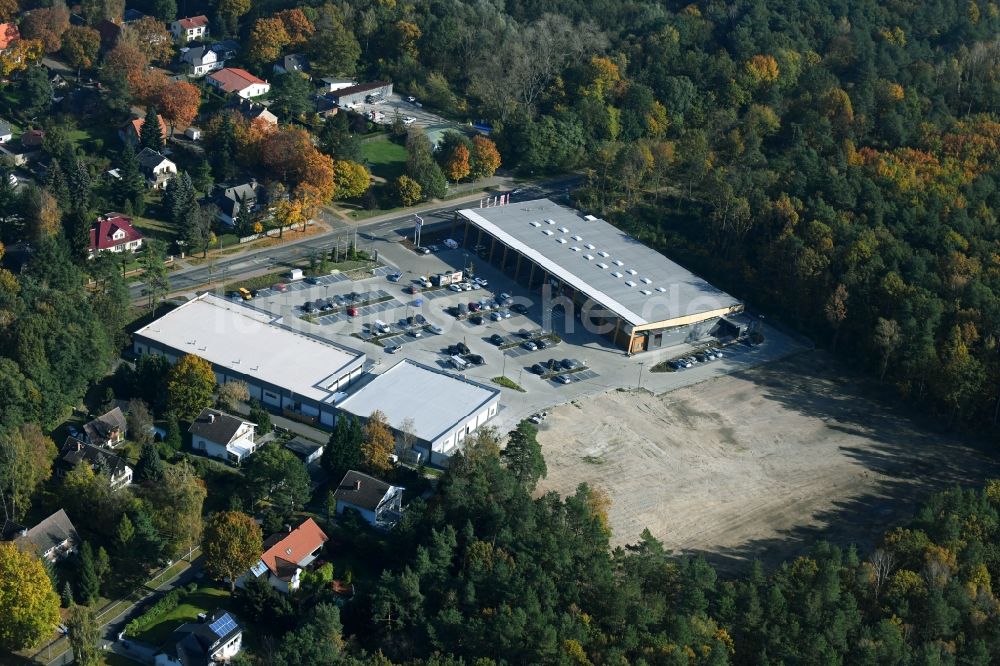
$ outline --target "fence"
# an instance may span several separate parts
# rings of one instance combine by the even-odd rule
[[[241,245],[264,237],[273,237],[284,231],[290,231],[298,228],[302,225],[297,224],[285,226],[283,229],[273,228],[261,233],[238,238]],[[315,221],[310,220],[305,223],[305,226],[311,226],[315,224]]]

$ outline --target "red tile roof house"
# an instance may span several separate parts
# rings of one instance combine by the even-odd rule
[[[6,23],[0,23],[0,51],[4,51],[9,48],[12,44],[20,39],[20,36],[18,28],[16,24],[10,22]]]
[[[175,38],[185,43],[194,40],[198,40],[207,38],[209,31],[209,21],[205,15],[198,16],[176,20],[171,23],[170,29]]]
[[[250,570],[236,581],[237,587],[243,587],[250,578],[259,578],[266,575],[269,583],[280,592],[287,593],[299,589],[301,571],[316,559],[328,537],[313,519],[309,518],[293,530],[273,535],[264,542],[264,552],[259,560]]]
[[[91,227],[90,236],[89,258],[93,258],[98,254],[104,252],[134,252],[143,246],[143,235],[133,227],[131,218],[126,217],[119,213],[109,213],[98,218],[97,222]]]
[[[141,128],[146,118],[135,118],[131,120],[120,130],[119,135],[122,140],[130,145],[134,148],[139,145],[141,133]],[[157,114],[157,118],[159,122],[162,137],[165,144],[168,137],[168,128],[166,123],[161,115]]]
[[[246,71],[238,68],[225,68],[206,76],[207,83],[225,93],[234,93],[245,99],[263,95],[270,91],[270,84]]]

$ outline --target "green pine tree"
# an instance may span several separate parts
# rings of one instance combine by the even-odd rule
[[[164,466],[155,446],[151,442],[143,444],[135,469],[135,476],[139,481],[154,482],[162,480],[164,473]]]
[[[115,184],[114,192],[116,204],[123,207],[131,203],[132,214],[142,215],[145,208],[145,197],[146,183],[134,150],[130,144],[126,144],[121,154],[119,172],[120,178]]]
[[[89,542],[84,542],[80,550],[78,577],[78,601],[84,605],[92,605],[100,595],[100,583],[95,566],[94,553]]]
[[[165,146],[162,129],[160,123],[158,114],[155,105],[150,105],[147,110],[144,120],[140,127],[139,144],[140,148],[149,148],[157,152],[162,152]]]

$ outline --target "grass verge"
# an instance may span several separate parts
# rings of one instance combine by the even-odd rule
[[[511,389],[520,392],[526,392],[526,390],[509,378],[504,376],[493,377],[491,381],[503,387]]]

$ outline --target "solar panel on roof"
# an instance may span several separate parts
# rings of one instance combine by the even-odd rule
[[[209,625],[211,630],[219,637],[223,637],[236,628],[235,620],[227,612],[224,615]]]

